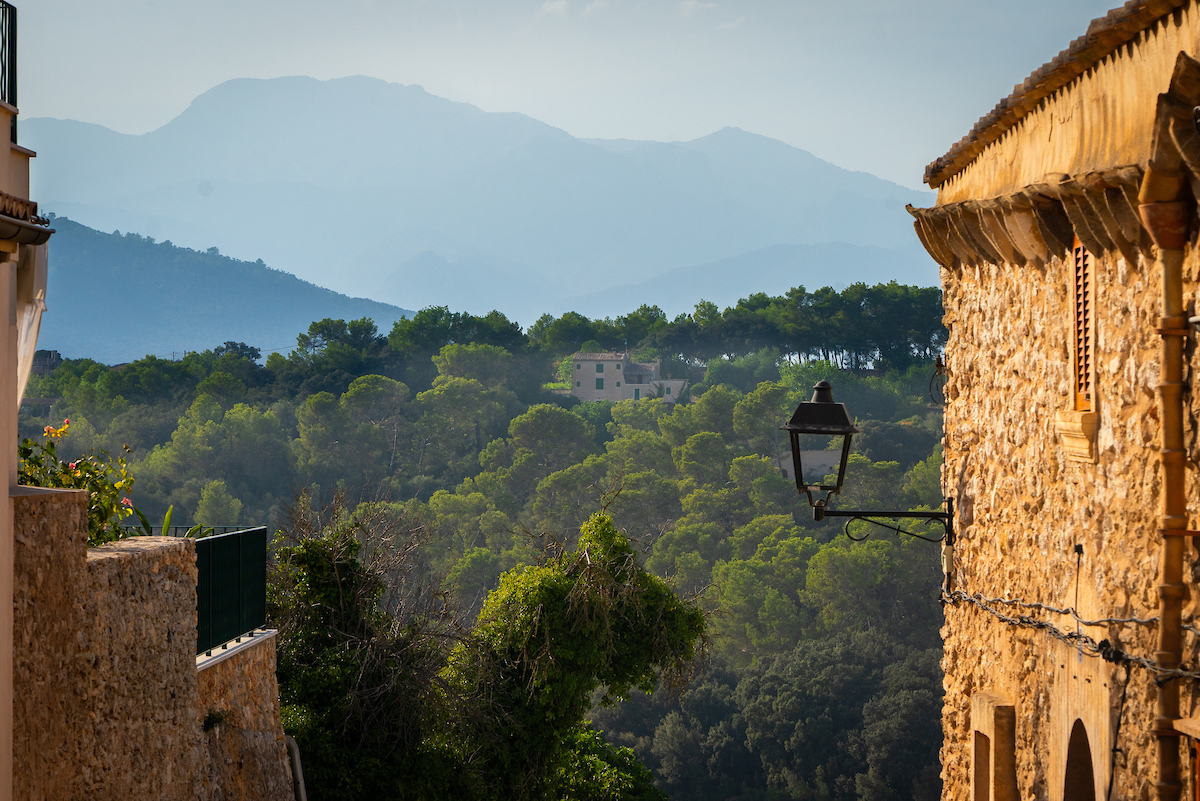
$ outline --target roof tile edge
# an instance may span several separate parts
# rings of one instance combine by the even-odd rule
[[[1192,0],[1130,0],[1122,6],[1091,22],[1085,35],[1074,40],[1069,47],[1034,72],[1007,97],[1003,99],[987,114],[979,119],[970,132],[951,147],[947,153],[927,166],[924,176],[925,183],[935,189],[967,167],[990,144],[1015,125],[1046,98],[1081,75],[1106,57],[1135,39],[1140,34]]]

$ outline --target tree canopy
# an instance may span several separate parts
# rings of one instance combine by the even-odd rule
[[[20,428],[30,438],[70,416],[70,435],[56,438],[53,470],[118,464],[100,452],[124,455],[132,501],[154,521],[172,507],[175,524],[267,524],[279,531],[271,615],[280,628],[279,675],[286,730],[301,743],[313,799],[474,797],[711,800],[936,798],[940,562],[936,546],[890,536],[851,543],[834,520],[816,522],[791,483],[789,444],[778,428],[818,380],[829,380],[860,426],[840,503],[845,508],[930,508],[941,504],[941,410],[926,396],[931,363],[944,341],[938,290],[891,285],[752,296],[723,311],[708,302],[673,320],[651,305],[614,319],[545,315],[526,331],[497,313],[481,316],[427,308],[382,335],[370,320],[316,320],[285,355],[234,341],[172,361],[151,357],[113,368],[81,358],[31,380],[28,395],[52,400],[48,414],[22,410]],[[584,402],[552,391],[561,360],[579,348],[626,348],[638,359],[662,358],[664,372],[690,378],[691,398]],[[705,673],[689,673],[706,641],[711,645]],[[664,678],[681,693],[645,693]]]

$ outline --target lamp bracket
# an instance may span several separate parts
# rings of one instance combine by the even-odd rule
[[[850,532],[850,525],[856,521],[861,521],[890,530],[897,533],[930,542],[943,542],[950,546],[954,545],[955,535],[953,521],[953,501],[949,499],[946,502],[946,511],[926,512],[891,510],[829,510],[820,502],[814,505],[814,519],[819,521],[827,517],[847,518],[843,531],[849,539],[856,541],[865,540],[869,535],[855,537]],[[915,519],[930,522],[941,522],[944,529],[942,535],[937,537],[925,536],[873,518],[896,519]]]

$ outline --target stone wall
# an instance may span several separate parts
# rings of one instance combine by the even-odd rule
[[[86,543],[86,494],[81,492],[19,488],[14,491],[15,522],[14,623],[14,797],[36,801],[171,800],[292,799],[292,789],[279,718],[273,637],[264,637],[255,645],[198,673],[196,655],[196,565],[194,541],[180,538],[133,538],[88,550]],[[213,710],[223,713],[224,723],[204,731],[204,718]]]
[[[14,499],[15,522],[14,607],[14,798],[36,801],[75,798],[79,727],[91,722],[83,706],[82,677],[76,658],[77,641],[82,625],[82,592],[87,579],[86,514],[86,492],[19,488]]]
[[[227,657],[217,650],[212,657],[199,660],[199,687],[197,714],[204,730],[202,744],[206,769],[203,778],[207,797],[213,801],[250,801],[254,799],[291,799],[293,794],[292,779],[280,717],[275,652],[275,631],[244,639]]]
[[[196,717],[197,679],[194,657],[196,637],[196,564],[194,542],[184,538],[135,537],[88,550],[88,585],[83,598],[84,625],[80,631],[78,656],[90,724],[84,721],[79,797],[94,799],[195,799],[201,796],[201,750]]]
[[[1083,617],[1157,617],[1161,541],[1156,532],[1161,490],[1155,391],[1159,372],[1157,265],[1109,257],[1095,259],[1095,349],[1098,426],[1096,463],[1070,461],[1055,432],[1056,413],[1072,408],[1072,376],[1069,350],[1072,337],[1071,265],[1055,258],[1044,270],[991,265],[943,274],[945,320],[951,334],[945,354],[950,378],[946,390],[944,491],[958,500],[958,544],[952,577],[955,590],[1077,608]],[[1063,800],[1068,742],[1076,719],[1088,730],[1097,799],[1144,799],[1153,794],[1156,768],[1153,729],[1155,683],[1147,670],[1132,667],[1127,686],[1125,669],[1079,653],[1040,631],[1006,625],[975,606],[962,602],[945,606],[944,799],[970,800],[973,731],[991,724],[971,720],[972,699],[989,694],[1015,709],[1017,798]],[[1157,626],[1123,624],[1083,628],[1095,640],[1107,639],[1134,655],[1155,659]],[[1192,394],[1189,430],[1189,496],[1200,499],[1196,468],[1200,397]],[[1195,298],[1200,261],[1192,251],[1187,259],[1185,296]],[[1077,629],[1074,619],[1024,609],[1068,632]],[[1183,715],[1200,714],[1200,697],[1184,686]],[[1200,641],[1189,634],[1185,640],[1185,663],[1195,663]],[[1194,598],[1185,611],[1185,622],[1197,622]],[[1200,566],[1193,548],[1188,561]],[[1193,354],[1192,377],[1200,362]]]

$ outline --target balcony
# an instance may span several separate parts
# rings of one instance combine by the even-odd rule
[[[9,3],[0,0],[0,126],[7,126],[11,131],[8,158],[0,158],[0,240],[28,245],[39,245],[45,243],[52,233],[47,221],[39,216],[37,205],[29,199],[29,161],[37,154],[18,144],[17,71],[17,9]]]

